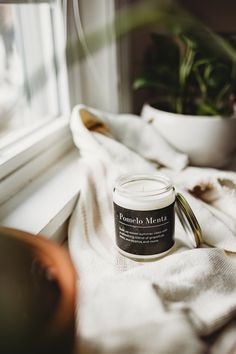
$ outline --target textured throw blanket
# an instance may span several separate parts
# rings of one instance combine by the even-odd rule
[[[69,249],[79,275],[78,325],[79,347],[81,353],[91,354],[95,353],[150,354],[189,354],[194,353],[231,354],[236,353],[236,281],[236,196],[236,173],[216,170],[187,167],[188,160],[186,156],[173,150],[153,127],[142,119],[133,115],[119,115],[104,113],[81,105],[74,108],[71,121],[71,128],[75,143],[82,155],[79,159],[81,188],[80,198],[69,223]],[[137,263],[122,256],[116,251],[112,201],[112,192],[115,179],[121,174],[132,172],[154,173],[158,170],[171,178],[177,189],[181,191],[189,202],[201,225],[205,243],[201,248],[193,249],[180,223],[176,217],[175,248],[173,253],[155,262],[147,263]]]

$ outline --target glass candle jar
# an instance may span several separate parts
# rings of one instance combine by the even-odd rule
[[[200,227],[189,206],[183,196],[176,194],[174,186],[168,178],[161,174],[147,175],[138,175],[129,175],[123,176],[118,179],[113,192],[114,212],[115,222],[116,242],[119,252],[125,256],[137,260],[153,260],[170,252],[174,246],[175,212],[176,199],[178,199],[180,219],[184,226],[185,230],[190,230],[194,233],[194,239],[196,240],[195,234],[200,232]]]

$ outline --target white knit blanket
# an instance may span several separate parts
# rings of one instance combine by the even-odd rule
[[[236,326],[230,323],[230,329],[223,331],[217,336],[210,340],[210,336],[234,319],[236,312],[236,260],[224,251],[236,252],[236,174],[232,172],[187,167],[187,157],[174,151],[151,126],[139,117],[131,115],[115,115],[102,112],[80,105],[74,108],[71,121],[71,127],[75,143],[82,155],[79,159],[81,188],[80,198],[71,218],[69,226],[69,249],[79,275],[78,321],[79,346],[82,353],[163,354],[177,354],[206,353],[223,354],[236,352]],[[137,263],[121,256],[116,250],[112,203],[112,192],[115,179],[121,174],[131,172],[154,173],[157,169],[171,177],[176,187],[185,195],[196,215],[202,228],[206,246],[193,250],[180,223],[176,220],[175,236],[176,240],[174,253],[158,261],[150,263]]]

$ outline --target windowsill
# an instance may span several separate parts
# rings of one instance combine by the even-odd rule
[[[36,234],[41,234],[58,242],[63,241],[67,233],[66,223],[74,208],[78,197],[80,188],[79,183],[79,179],[78,162],[79,154],[77,149],[74,148],[57,162],[56,162],[42,174],[25,187],[1,206],[0,211],[0,224],[3,226],[16,228]]]

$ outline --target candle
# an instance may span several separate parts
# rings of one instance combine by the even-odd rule
[[[119,252],[125,256],[137,260],[152,260],[164,255],[170,251],[174,244],[174,236],[175,214],[174,210],[175,198],[175,190],[170,180],[166,177],[160,174],[152,175],[130,175],[124,176],[118,179],[113,193],[114,210],[116,237],[116,242]]]

